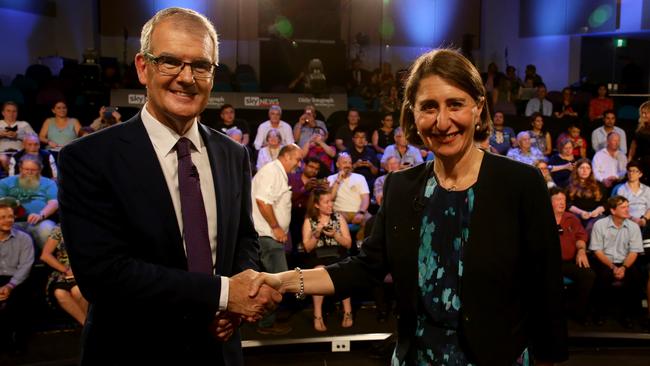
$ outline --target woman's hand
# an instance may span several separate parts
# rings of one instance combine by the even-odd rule
[[[322,231],[326,236],[330,237],[334,237],[336,234],[336,230],[332,229],[334,228],[329,228],[327,229],[323,229],[323,231]]]
[[[583,220],[587,220],[592,217],[590,212],[584,211],[583,210],[580,214],[580,216]]]
[[[55,148],[59,146],[56,142],[50,140],[49,142],[48,140],[48,146],[52,148]]]

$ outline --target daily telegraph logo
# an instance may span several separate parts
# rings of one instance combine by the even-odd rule
[[[327,107],[331,108],[335,106],[335,102],[334,98],[326,98],[306,97],[298,97],[298,103],[303,104],[312,104],[316,107],[318,108]]]
[[[275,105],[279,105],[280,103],[279,98],[275,97],[269,97],[249,96],[244,96],[244,105],[251,107],[269,107]]]

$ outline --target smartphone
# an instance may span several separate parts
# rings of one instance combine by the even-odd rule
[[[113,112],[117,111],[117,107],[116,107],[108,106],[110,107],[105,107],[104,115],[104,119],[109,119],[113,118]]]

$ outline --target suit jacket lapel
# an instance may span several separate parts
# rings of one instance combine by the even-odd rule
[[[230,227],[230,219],[227,208],[229,203],[228,197],[228,188],[226,182],[232,181],[228,175],[230,171],[224,167],[218,165],[227,163],[229,158],[226,150],[217,140],[214,135],[215,133],[203,124],[199,124],[199,130],[207,149],[212,173],[217,204],[217,250],[215,268],[217,273],[222,273],[224,267],[225,251],[227,244],[225,241],[228,236],[225,230]]]
[[[152,217],[147,219],[151,224],[166,232],[165,238],[170,238],[167,242],[172,248],[172,253],[175,253],[175,260],[183,268],[187,268],[186,257],[182,242],[182,238],[171,197],[164,175],[153,146],[139,115],[138,115],[128,122],[131,127],[123,131],[127,132],[122,135],[118,142],[123,145],[121,149],[116,149],[122,156],[121,160],[129,175],[128,179],[134,182],[138,182],[140,187],[135,194],[133,202],[139,202],[150,207],[147,211]]]

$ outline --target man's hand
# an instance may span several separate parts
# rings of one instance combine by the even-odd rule
[[[12,287],[8,285],[6,285],[1,287],[0,288],[0,301],[3,301],[9,298],[10,295],[12,290]]]
[[[356,213],[351,221],[351,223],[356,224],[361,224],[363,221],[365,217],[365,215],[361,213]]]
[[[249,287],[249,296],[253,297],[258,295],[262,290],[265,287],[271,288],[284,293],[285,291],[284,285],[279,275],[262,272],[257,274],[251,283]]]
[[[315,178],[310,178],[304,186],[304,190],[309,191],[313,189],[318,183],[317,179]]]
[[[621,280],[624,278],[625,274],[625,267],[619,266],[621,267],[616,267],[613,271],[613,272],[615,279],[620,280]]]
[[[229,280],[229,294],[227,310],[233,313],[238,314],[248,321],[254,321],[258,320],[268,311],[273,310],[282,299],[282,295],[277,291],[265,285],[257,291],[255,295],[249,296],[251,284],[259,273],[250,269],[233,276]]]
[[[42,221],[42,216],[39,214],[31,213],[27,218],[27,222],[32,225],[35,225]]]
[[[233,335],[235,329],[239,327],[242,321],[240,317],[235,314],[228,312],[222,312],[215,318],[210,327],[215,337],[218,341],[225,342]]]
[[[272,229],[274,238],[277,241],[281,243],[285,243],[288,239],[287,233],[284,232],[281,227],[277,227]]]
[[[576,263],[578,267],[583,268],[588,268],[590,267],[587,256],[584,249],[580,249],[582,250],[578,250],[576,257]]]

